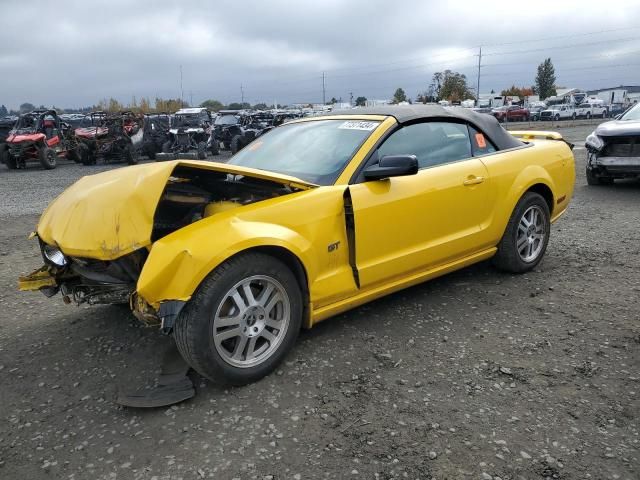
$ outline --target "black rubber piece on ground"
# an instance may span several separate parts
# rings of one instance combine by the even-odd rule
[[[169,406],[186,400],[195,396],[195,390],[192,381],[187,375],[190,368],[188,364],[183,358],[176,346],[172,340],[171,344],[165,353],[162,360],[161,373],[158,378],[157,385],[151,388],[142,388],[130,393],[119,393],[116,403],[124,406],[138,408],[155,408]]]

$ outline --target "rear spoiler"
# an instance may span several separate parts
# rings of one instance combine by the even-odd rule
[[[518,130],[516,131],[509,131],[510,134],[516,137],[520,138],[524,141],[537,139],[552,140],[562,141],[568,145],[570,149],[574,149],[574,144],[566,141],[560,133],[551,131],[536,131]]]

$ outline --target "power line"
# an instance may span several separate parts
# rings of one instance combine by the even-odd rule
[[[571,38],[601,34],[622,31],[640,29],[637,25],[633,27],[628,27],[597,31],[583,33],[577,34],[571,34],[556,36],[540,38],[529,40],[523,40],[511,42],[502,43],[486,44],[482,45],[486,47],[503,46],[512,45],[526,43],[533,43],[541,41],[553,40],[558,39]]]

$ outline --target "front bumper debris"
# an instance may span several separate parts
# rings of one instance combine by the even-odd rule
[[[27,275],[19,277],[18,284],[19,291],[38,291],[44,288],[57,288],[57,282],[54,276],[50,272],[48,266],[42,266],[42,267]]]

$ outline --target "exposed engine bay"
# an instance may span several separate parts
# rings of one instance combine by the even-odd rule
[[[294,189],[280,183],[251,177],[181,166],[175,169],[166,186],[155,213],[152,240],[155,241],[179,229],[204,218],[235,208],[287,194],[294,193]]]
[[[276,181],[182,165],[178,165],[169,176],[154,213],[151,241],[154,242],[193,223],[223,212],[264,200],[296,192],[295,188]],[[39,272],[42,276],[40,290],[48,297],[60,292],[65,303],[111,304],[137,301],[132,296],[148,255],[150,244],[113,260],[100,260],[65,255],[58,247],[47,244],[40,240],[42,255],[46,266],[28,279],[32,282]],[[154,315],[138,316],[147,323],[156,323],[158,318]]]

